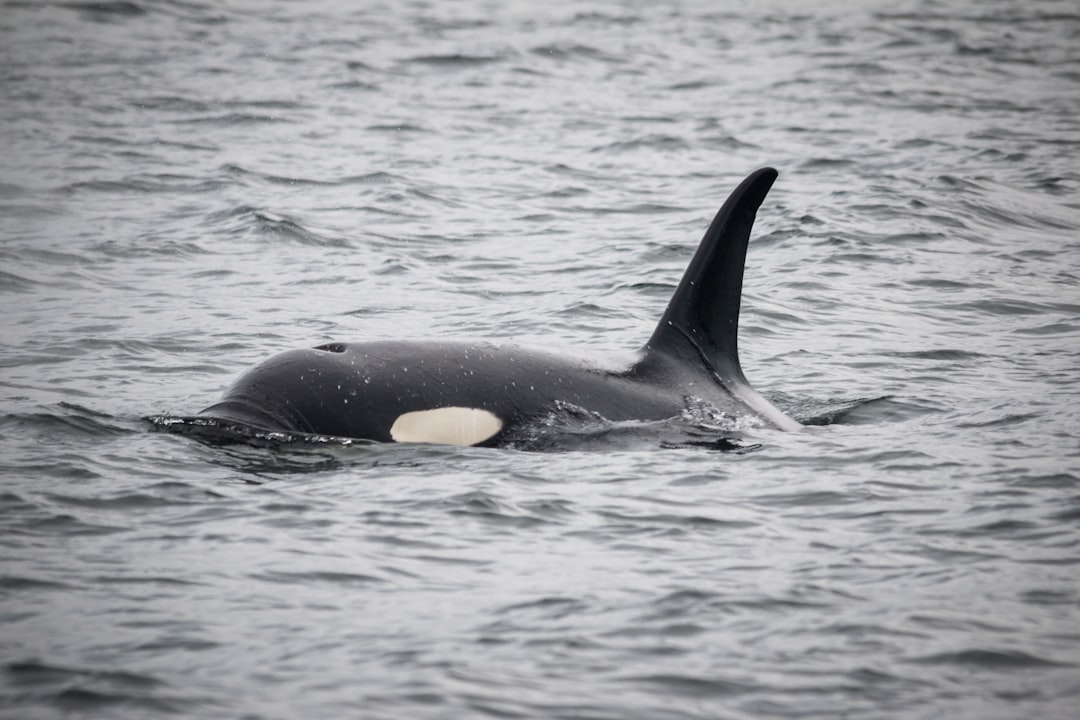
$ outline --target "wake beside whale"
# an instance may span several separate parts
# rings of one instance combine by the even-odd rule
[[[215,440],[243,442],[262,437],[322,436],[389,442],[412,442],[495,447],[520,444],[531,428],[560,409],[569,408],[606,421],[659,421],[683,416],[691,406],[708,407],[713,416],[746,417],[756,424],[788,431],[802,427],[763,398],[748,384],[739,363],[737,336],[746,250],[756,213],[778,174],[768,167],[752,173],[731,194],[710,225],[658,325],[633,366],[612,372],[538,350],[486,343],[406,341],[334,343],[284,352],[259,364],[235,381],[219,401],[195,416],[151,419],[162,428],[207,436]]]

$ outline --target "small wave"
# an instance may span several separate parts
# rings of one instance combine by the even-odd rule
[[[24,521],[18,526],[7,526],[6,533],[13,535],[44,536],[62,538],[85,536],[103,536],[129,532],[131,527],[95,523],[84,520],[70,514],[59,513]],[[59,474],[38,468],[32,468],[43,476],[61,477]],[[87,479],[84,472],[78,479]],[[93,479],[98,479],[102,476],[94,474]]]
[[[219,172],[232,178],[241,179],[252,179],[269,184],[278,185],[323,187],[337,184],[333,182],[290,176],[281,176],[249,170],[234,164],[227,164],[219,168]]]
[[[984,413],[980,413],[977,418],[957,423],[956,426],[960,428],[990,428],[1015,425],[1033,420],[1037,420],[1041,417],[1041,413],[1010,413],[1000,414],[991,411]]]
[[[115,0],[111,2],[88,1],[84,2],[57,2],[54,6],[75,10],[97,19],[103,19],[113,17],[123,17],[128,18],[142,16],[148,14],[148,10],[140,4],[126,0]]]
[[[583,301],[577,301],[555,312],[555,316],[568,317],[584,320],[589,319],[599,319],[618,318],[624,316],[624,311],[620,309],[598,305],[594,303]]]
[[[840,399],[817,401],[807,401],[792,403],[782,403],[785,410],[803,424],[812,426],[835,425],[862,425],[898,422],[941,411],[938,408],[912,401],[901,401],[891,396],[880,396],[871,398],[861,398],[852,400]]]
[[[112,194],[127,196],[134,194],[160,194],[173,193],[198,194],[216,192],[226,185],[218,180],[179,175],[139,175],[116,180],[95,180],[72,183],[58,188],[56,192],[72,195],[86,192]]]
[[[847,168],[856,166],[857,162],[853,159],[830,157],[816,157],[805,160],[800,163],[800,168],[806,170],[840,168]]]
[[[279,584],[307,587],[313,584],[327,584],[338,587],[365,587],[377,583],[385,582],[384,579],[373,575],[349,572],[331,571],[309,571],[299,572],[279,571],[249,574],[252,579]]]
[[[212,152],[217,151],[218,147],[208,144],[201,144],[190,142],[185,142],[158,137],[139,141],[127,138],[121,138],[112,136],[79,134],[71,137],[71,141],[90,145],[117,148],[140,148],[148,150],[160,150],[164,148],[173,148],[186,151],[207,151]],[[141,152],[137,154],[146,157]]]
[[[138,258],[165,258],[172,260],[183,258],[202,257],[215,252],[194,242],[169,239],[156,242],[144,242],[139,239],[132,241],[127,239],[123,240],[108,239],[89,247],[95,252],[106,258],[115,258],[128,261]]]
[[[647,150],[658,150],[666,153],[675,152],[689,148],[688,143],[683,138],[671,135],[657,134],[651,134],[628,140],[615,142],[591,148],[590,152],[599,153],[612,153],[619,154]]]
[[[150,675],[120,671],[108,671],[97,669],[82,669],[50,665],[36,661],[10,662],[4,670],[17,682],[37,685],[50,682],[76,680],[95,680],[117,687],[136,689],[163,687],[166,683]]]
[[[1053,322],[1032,327],[1020,328],[1013,331],[1014,333],[1022,335],[1042,336],[1063,335],[1072,335],[1080,332],[1080,326],[1066,322]]]
[[[756,527],[760,524],[752,521],[732,520],[712,517],[698,513],[684,515],[673,513],[662,513],[632,514],[621,512],[600,510],[596,514],[637,533],[650,534],[659,527],[678,531],[725,530],[741,530]]]
[[[165,695],[170,687],[168,683],[152,675],[127,671],[73,668],[47,664],[36,660],[7,663],[4,673],[8,682],[24,700],[49,703],[64,713],[93,714],[133,711],[147,713],[186,714],[199,704],[198,698]]]
[[[120,692],[106,692],[81,688],[67,688],[58,693],[55,699],[57,705],[67,711],[82,713],[99,712],[119,706],[132,707],[147,711],[175,713],[185,712],[190,706],[190,701],[186,698],[179,698],[172,701]]]
[[[45,494],[53,503],[70,508],[97,510],[142,511],[163,508],[202,506],[211,501],[221,501],[227,499],[221,493],[180,482],[167,481],[154,484],[140,491],[123,491],[112,493],[107,492],[90,496],[55,493],[51,492]]]
[[[758,149],[758,145],[729,134],[718,134],[701,137],[699,141],[703,146],[715,149],[727,151],[737,151],[751,149]]]
[[[967,179],[947,175],[939,178],[941,182],[964,194],[960,199],[960,213],[983,226],[1000,229],[1003,225],[1027,229],[1061,231],[1074,231],[1080,228],[1080,210],[1044,193],[1015,187],[983,178]]]
[[[368,185],[403,184],[405,180],[401,177],[390,173],[379,171],[364,174],[349,176],[342,178],[339,182],[343,184],[361,184]]]
[[[20,198],[32,195],[32,192],[28,189],[20,185],[7,182],[0,181],[0,197],[7,198]]]
[[[348,90],[375,91],[381,90],[378,84],[354,79],[330,84],[329,87],[333,89]]]
[[[755,504],[767,507],[781,507],[800,508],[820,506],[824,507],[843,506],[863,503],[865,499],[865,493],[849,493],[829,491],[807,491],[803,492],[762,494],[754,498]]]
[[[453,69],[481,66],[497,62],[504,59],[497,55],[474,55],[458,53],[450,53],[448,54],[420,55],[405,59],[406,63]]]
[[[705,89],[712,87],[717,84],[716,82],[702,79],[679,82],[668,86],[668,89],[676,91],[687,91]]]
[[[576,13],[573,17],[570,24],[573,25],[583,24],[588,25],[594,25],[599,27],[620,26],[626,26],[635,25],[643,22],[643,18],[638,15],[628,13],[618,14],[597,10],[588,10]]]
[[[398,124],[383,124],[369,125],[366,129],[373,132],[409,133],[429,133],[433,131],[420,126],[407,123],[400,123]]]
[[[975,313],[1006,316],[1019,315],[1044,316],[1049,312],[1059,312],[1071,315],[1080,314],[1080,305],[1069,302],[1055,302],[1048,299],[1040,302],[999,298],[991,298],[964,303],[958,303],[945,306],[954,311],[975,311]]]
[[[35,281],[10,272],[0,271],[0,292],[9,293],[17,293],[24,292],[38,285],[46,284],[42,281]]]
[[[154,576],[113,576],[101,576],[94,578],[94,582],[110,585],[146,585],[156,587],[179,587],[206,586],[208,583],[174,577]]]
[[[785,409],[801,423],[810,426],[822,426],[843,423],[847,416],[862,407],[872,403],[889,399],[888,395],[875,398],[859,398],[851,400],[838,399],[817,401],[809,400],[800,402],[796,401],[783,402]]]
[[[907,659],[907,662],[924,665],[953,665],[1006,671],[1016,669],[1046,667],[1073,667],[1074,663],[1064,663],[1041,657],[1019,650],[1001,650],[973,648],[959,651],[934,654]]]
[[[566,207],[563,211],[572,212],[579,212],[584,214],[601,216],[606,215],[638,215],[653,216],[659,214],[684,212],[684,208],[676,206],[654,203],[638,203],[634,204],[611,207],[579,206]]]
[[[535,56],[550,60],[581,60],[598,61],[606,63],[621,63],[625,61],[602,50],[593,46],[576,43],[551,43],[530,48],[529,52]]]
[[[1036,488],[1047,488],[1070,489],[1080,487],[1080,475],[1061,472],[1062,473],[1044,474],[1017,477],[1011,484],[1019,487]]]
[[[666,694],[671,694],[677,697],[685,697],[701,699],[730,697],[751,692],[758,692],[765,689],[762,685],[725,680],[715,677],[702,677],[686,674],[657,674],[653,675],[638,675],[619,677],[620,681],[637,685],[652,686]]]
[[[221,102],[220,105],[229,108],[240,108],[238,109],[250,108],[270,110],[293,110],[302,109],[308,106],[300,102],[291,100],[264,99],[266,100],[234,100]]]
[[[231,210],[214,213],[207,217],[207,223],[213,225],[224,225],[226,231],[236,236],[250,236],[297,243],[303,245],[319,247],[347,248],[352,246],[348,240],[319,233],[306,226],[298,220],[266,210],[248,206],[241,206]]]
[[[181,96],[152,96],[142,97],[131,101],[131,104],[140,109],[179,113],[206,113],[211,111],[213,106],[209,102]]]
[[[1075,606],[1080,603],[1080,599],[1075,592],[1068,590],[1057,590],[1036,589],[1026,591],[1020,594],[1021,599],[1026,603],[1034,605],[1063,606]]]
[[[1010,537],[1021,540],[1035,540],[1046,536],[1045,526],[1030,522],[1010,519],[1005,519],[985,523],[969,528],[949,531],[954,537],[981,537],[1004,538]]]
[[[542,525],[561,524],[574,514],[569,502],[561,499],[544,499],[514,503],[507,502],[494,493],[482,490],[473,490],[436,501],[439,509],[452,515],[465,515],[488,522],[493,525],[520,528],[529,528]]]
[[[283,123],[290,123],[295,121],[281,115],[258,113],[250,113],[237,112],[217,115],[208,115],[200,117],[179,119],[172,121],[178,124],[193,125],[231,126],[243,126],[260,124]]]
[[[485,18],[456,17],[452,18],[440,17],[424,14],[417,19],[418,26],[431,33],[443,33],[448,31],[477,30],[494,27],[492,20]]]
[[[132,428],[125,427],[117,423],[118,419],[114,416],[89,409],[73,403],[63,402],[57,406],[59,412],[23,413],[13,413],[0,416],[0,427],[16,427],[23,431],[29,430],[35,433],[54,435],[58,433],[69,435],[79,435],[92,438],[99,438],[123,435],[133,432]]]
[[[557,620],[589,610],[589,604],[577,598],[568,597],[548,596],[525,602],[517,602],[495,609],[493,614],[504,615],[526,616],[529,622]]]
[[[379,72],[377,68],[370,64],[359,60],[352,60],[344,62],[347,70],[358,71]]]
[[[891,355],[901,358],[924,360],[973,361],[984,359],[987,356],[983,353],[958,349],[938,349],[936,350],[914,351],[896,351]]]
[[[562,176],[567,176],[587,181],[591,185],[614,180],[611,176],[599,174],[594,171],[570,166],[562,163],[557,163],[543,167],[546,172]]]
[[[477,518],[494,525],[524,528],[545,524],[550,521],[506,503],[493,494],[478,490],[449,497],[438,503],[452,514],[466,515]]]
[[[68,592],[75,588],[67,583],[22,576],[5,575],[0,577],[0,595],[16,592],[27,591],[54,590]]]

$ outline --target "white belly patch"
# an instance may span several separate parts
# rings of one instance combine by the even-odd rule
[[[492,437],[502,429],[503,423],[498,417],[489,411],[475,408],[455,407],[443,407],[434,409],[404,413],[397,418],[391,427],[390,434],[394,441],[467,446],[478,444]]]

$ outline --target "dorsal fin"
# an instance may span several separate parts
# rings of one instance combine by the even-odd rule
[[[763,168],[751,174],[732,192],[711,223],[656,329],[645,347],[644,357],[630,372],[643,377],[667,375],[672,371],[671,360],[685,368],[702,368],[733,396],[778,428],[792,430],[799,428],[800,424],[783,414],[750,386],[741,369],[738,352],[738,327],[745,259],[751,231],[757,211],[778,175],[773,168]]]
[[[704,363],[723,381],[747,384],[739,363],[737,338],[745,258],[751,230],[757,210],[777,177],[777,170],[764,167],[750,175],[733,191],[712,221],[656,329],[646,346],[647,353],[660,352],[692,364]]]

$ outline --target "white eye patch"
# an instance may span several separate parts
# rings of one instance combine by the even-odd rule
[[[468,446],[477,444],[491,438],[502,429],[503,423],[496,415],[484,409],[457,407],[444,407],[428,410],[410,412],[400,415],[393,424],[390,431],[391,436],[395,442],[408,442]]]

